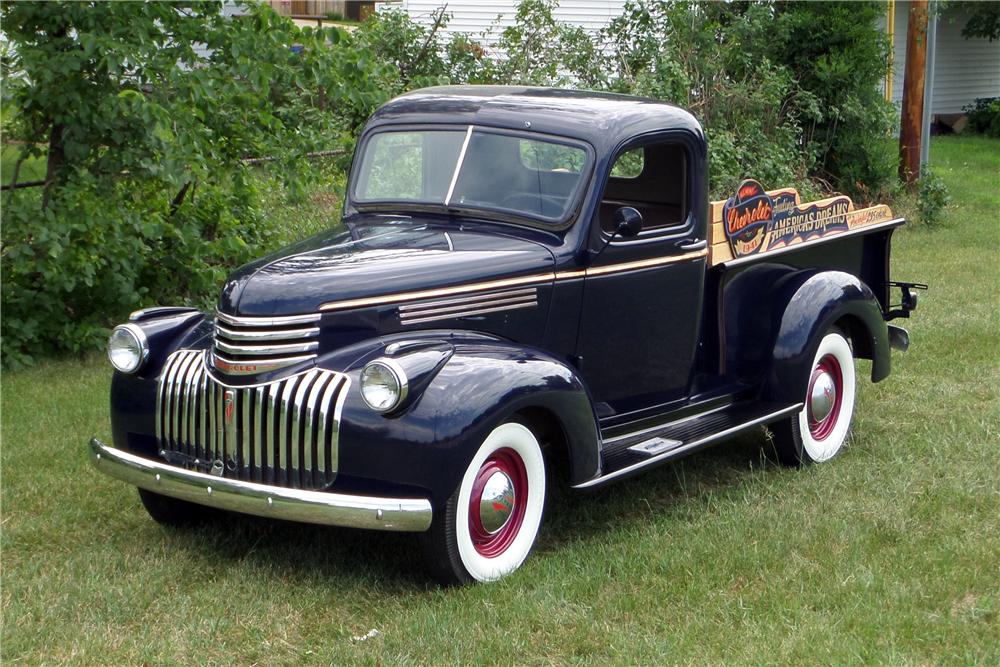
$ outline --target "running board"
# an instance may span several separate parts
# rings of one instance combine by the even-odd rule
[[[633,434],[628,434],[604,441],[601,455],[603,475],[572,487],[576,489],[592,488],[640,471],[644,469],[685,455],[707,445],[758,425],[765,424],[798,412],[803,407],[802,403],[781,407],[775,403],[762,405],[758,403],[750,405],[732,405]]]

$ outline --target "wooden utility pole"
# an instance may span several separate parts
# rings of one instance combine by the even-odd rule
[[[899,173],[900,180],[911,190],[915,189],[920,172],[920,154],[922,139],[922,128],[925,80],[928,18],[928,0],[912,0],[910,4],[907,33],[907,39],[899,151],[900,156]]]

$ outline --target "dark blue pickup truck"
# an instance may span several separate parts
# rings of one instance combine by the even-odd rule
[[[679,457],[752,427],[768,426],[778,458],[791,465],[824,462],[839,452],[847,438],[855,404],[855,357],[870,359],[872,382],[890,375],[890,347],[906,349],[909,335],[886,321],[910,315],[920,284],[892,282],[889,267],[891,233],[904,222],[882,205],[859,210],[844,196],[803,204],[794,190],[770,190],[749,179],[725,202],[708,202],[705,135],[691,113],[657,101],[576,91],[508,87],[453,87],[418,90],[388,102],[372,116],[358,142],[340,226],[240,268],[223,285],[216,313],[165,307],[137,311],[110,335],[112,446],[92,439],[89,452],[98,469],[138,487],[142,503],[155,520],[172,525],[196,520],[212,508],[318,524],[420,532],[430,570],[444,582],[489,581],[517,570],[536,542],[549,485],[561,479],[577,490],[593,488]]]

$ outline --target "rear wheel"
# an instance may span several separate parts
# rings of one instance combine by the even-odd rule
[[[494,429],[485,440],[468,466],[458,486],[443,508],[435,514],[431,528],[422,536],[427,564],[434,575],[444,584],[492,581],[511,573],[520,566],[533,548],[541,522],[546,494],[546,476],[543,455],[536,437],[526,426],[516,422],[508,422]]]
[[[784,464],[797,465],[824,462],[839,453],[847,439],[853,417],[856,387],[856,379],[853,354],[849,342],[840,330],[831,330],[821,341],[812,365],[803,407],[800,412],[773,427],[778,457]]]
[[[163,495],[144,489],[138,488],[140,499],[149,516],[157,522],[163,525],[176,527],[197,524],[209,519],[215,514],[212,508]]]

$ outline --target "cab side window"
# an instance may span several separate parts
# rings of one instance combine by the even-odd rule
[[[614,231],[613,214],[621,206],[630,206],[635,208],[643,215],[643,231],[682,226],[688,218],[688,201],[687,154],[683,146],[677,143],[663,142],[650,144],[625,151],[618,156],[604,191],[599,211],[601,227],[608,235]]]

